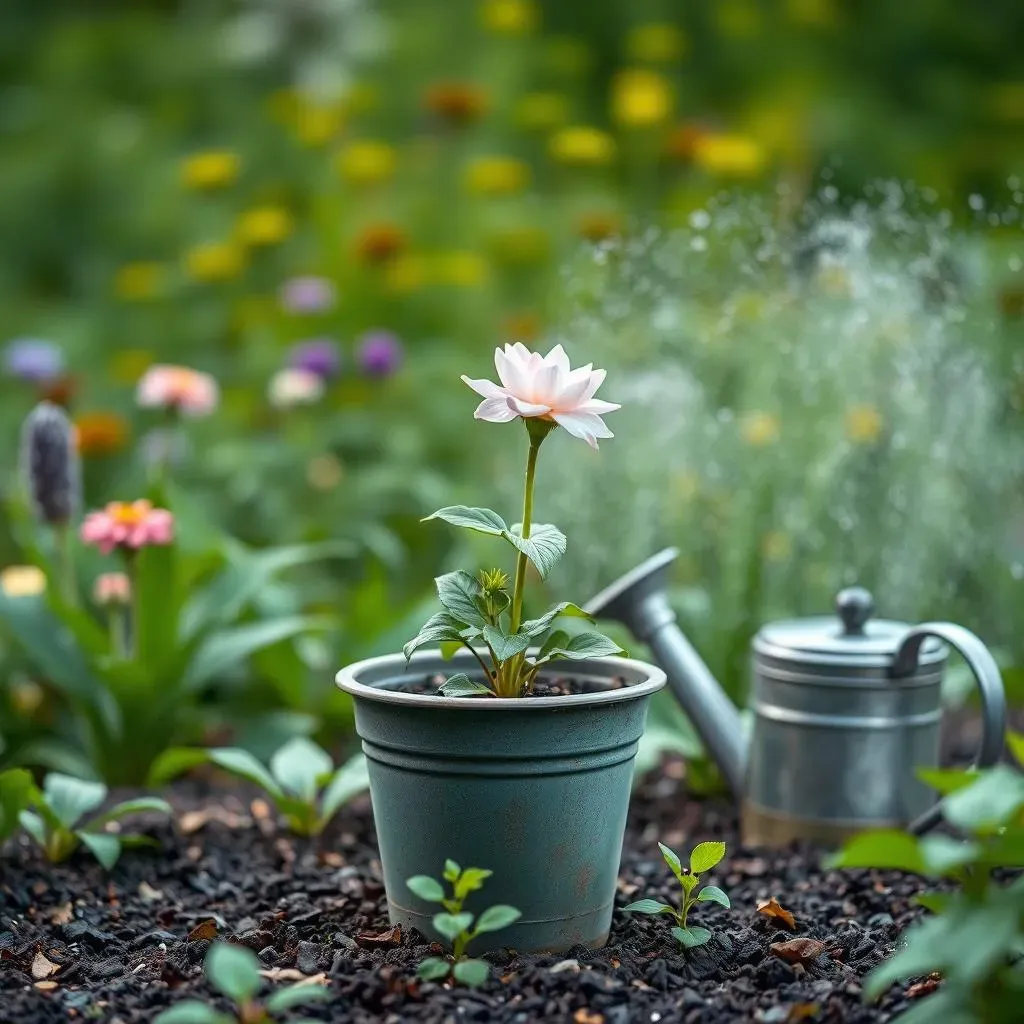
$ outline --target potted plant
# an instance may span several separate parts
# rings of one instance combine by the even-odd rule
[[[620,407],[593,397],[606,374],[589,366],[572,370],[561,345],[543,357],[519,344],[494,353],[501,384],[461,378],[484,399],[474,417],[496,423],[522,418],[529,438],[522,521],[510,526],[493,510],[462,506],[445,507],[429,517],[500,539],[517,551],[513,581],[500,569],[448,573],[435,580],[442,610],[430,618],[400,654],[360,661],[338,672],[337,684],[354,698],[356,727],[368,760],[370,787],[391,919],[439,938],[431,923],[436,908],[406,888],[407,878],[436,874],[447,860],[480,865],[494,873],[487,898],[519,908],[523,915],[500,935],[503,944],[524,951],[558,951],[580,943],[597,948],[607,940],[635,757],[650,696],[664,685],[665,675],[655,666],[627,659],[618,644],[593,630],[573,634],[555,627],[560,618],[590,619],[580,606],[563,601],[535,620],[522,617],[528,563],[545,578],[566,549],[566,537],[553,525],[532,522],[537,458],[544,439],[559,426],[597,449],[597,438],[612,437],[601,416]]]

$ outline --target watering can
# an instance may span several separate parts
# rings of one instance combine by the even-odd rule
[[[949,648],[960,652],[980,689],[983,733],[975,767],[991,766],[1002,756],[1006,723],[1005,696],[998,667],[984,644],[963,626],[932,622],[916,626],[873,618],[874,602],[866,589],[851,586],[836,598],[836,615],[776,622],[763,626],[753,641],[750,704],[754,726],[748,737],[739,712],[680,629],[666,595],[667,574],[679,551],[669,548],[646,561],[594,597],[585,608],[591,615],[618,620],[646,645],[666,673],[670,689],[687,713],[740,804],[743,841],[751,845],[783,846],[796,839],[836,846],[865,828],[898,827],[922,834],[941,819],[934,793],[917,777],[917,770],[938,765],[941,716],[940,688]]]

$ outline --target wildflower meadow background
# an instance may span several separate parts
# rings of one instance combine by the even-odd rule
[[[531,601],[581,600],[663,545],[682,548],[674,596],[692,639],[740,700],[750,636],[767,617],[827,612],[836,589],[855,580],[872,589],[884,616],[956,618],[998,648],[1012,693],[1024,679],[1021,406],[1024,401],[1024,84],[1018,55],[1022,16],[1011,4],[816,0],[592,3],[524,0],[343,0],[107,3],[100,14],[55,2],[6,5],[0,16],[0,557],[0,761],[136,782],[167,745],[229,741],[264,756],[294,734],[345,747],[349,709],[331,681],[341,663],[399,649],[433,608],[433,577],[467,558],[484,566],[489,549],[454,550],[452,533],[419,521],[439,505],[488,503],[515,518],[523,436],[471,421],[474,399],[458,376],[490,377],[494,345],[518,341],[608,369],[602,396],[624,405],[599,456],[558,435],[538,484],[538,511],[573,538],[563,571],[535,587]],[[62,585],[40,565],[68,562],[80,647],[108,630],[117,650],[120,609],[146,592],[173,628],[128,675],[113,672],[82,694],[73,664],[18,640],[18,617]],[[59,529],[33,509],[18,471],[21,422],[41,399],[67,410],[81,462],[82,496]],[[137,693],[155,693],[180,683],[173,717],[147,719]],[[131,735],[145,751],[126,769],[117,754]]]

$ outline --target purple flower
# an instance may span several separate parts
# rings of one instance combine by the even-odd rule
[[[314,374],[323,379],[329,379],[337,376],[341,368],[341,356],[337,343],[327,338],[317,338],[298,343],[292,349],[287,364],[292,368]]]
[[[316,276],[300,276],[289,279],[281,286],[279,299],[283,308],[293,314],[310,314],[328,311],[334,306],[336,295],[334,286],[330,280]]]
[[[66,526],[79,507],[81,495],[81,478],[79,457],[75,442],[73,427],[62,408],[45,401],[36,406],[23,423],[21,437],[21,471],[37,520],[56,526]]]
[[[56,344],[42,339],[26,338],[10,341],[4,349],[4,366],[8,375],[27,381],[43,383],[59,378],[64,369],[64,359],[62,351]]]
[[[375,377],[387,377],[397,371],[403,361],[403,348],[400,341],[393,333],[381,329],[365,333],[359,346],[358,357],[359,365],[365,374]]]

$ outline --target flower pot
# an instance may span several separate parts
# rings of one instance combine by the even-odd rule
[[[415,874],[440,878],[445,860],[493,871],[493,876],[467,901],[466,909],[476,913],[497,902],[511,904],[523,912],[519,922],[478,942],[525,951],[561,951],[580,943],[597,949],[607,941],[632,779],[633,763],[651,695],[666,683],[662,670],[638,661],[611,658],[557,665],[551,672],[599,684],[623,678],[629,685],[587,694],[519,699],[450,698],[399,692],[398,688],[431,676],[462,672],[481,678],[478,662],[467,650],[446,661],[436,651],[416,653],[407,666],[403,655],[374,658],[346,667],[337,676],[338,685],[354,697],[356,728],[368,761],[371,794],[391,921],[439,939],[430,922],[440,908],[413,895],[404,883]]]

